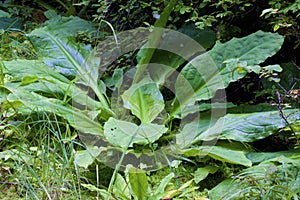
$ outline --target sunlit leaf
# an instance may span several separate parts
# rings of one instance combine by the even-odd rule
[[[153,142],[160,138],[167,130],[167,128],[162,125],[152,124],[143,124],[139,125],[139,126],[133,123],[112,118],[111,118],[105,123],[104,128],[104,134],[108,141],[113,145],[127,149],[129,147],[133,147],[131,146],[135,143],[142,144],[148,144]]]
[[[207,155],[217,160],[230,163],[243,165],[248,167],[252,165],[251,161],[245,156],[246,152],[240,150],[236,150],[220,146],[202,146],[198,147],[193,147],[182,152],[185,156],[198,156],[203,157]]]
[[[57,99],[49,98],[44,97],[35,93],[26,91],[19,88],[17,89],[13,88],[9,88],[11,94],[7,96],[8,101],[13,101],[18,100],[28,108],[33,111],[41,111],[45,112],[54,113],[64,118],[69,122],[71,126],[82,132],[97,135],[103,135],[103,127],[98,123],[90,118],[79,110],[73,107],[73,108],[68,105],[64,102]]]
[[[133,86],[123,93],[122,97],[124,102],[124,107],[125,107],[131,110],[133,114],[137,116],[141,121],[142,123],[146,124],[152,122],[157,116],[164,108],[164,100],[162,95],[156,83],[154,83],[147,79],[143,79],[142,81],[133,85]]]
[[[194,177],[195,182],[198,183],[206,178],[210,173],[213,174],[218,170],[218,167],[208,165],[208,166],[203,167],[199,168],[195,171],[193,175]]]

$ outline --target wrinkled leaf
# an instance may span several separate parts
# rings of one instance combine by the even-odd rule
[[[85,20],[78,17],[71,16],[69,17],[64,17],[57,15],[55,16],[57,17],[50,18],[52,19],[46,21],[41,28],[38,28],[31,32],[30,36],[35,35],[39,36],[39,31],[42,30],[50,32],[56,36],[58,36],[64,40],[71,36],[75,37],[77,33],[83,31],[87,31],[91,32],[96,30],[95,26],[90,22]]]
[[[242,114],[228,114],[218,120],[214,126],[204,132],[199,134],[199,136],[194,140],[209,140],[217,138],[223,139],[232,140],[243,142],[252,142],[257,140],[262,139],[274,133],[278,130],[287,126],[284,120],[279,115],[278,111],[270,111],[266,112],[261,112]],[[290,110],[285,110],[284,113],[288,118],[289,122],[292,123],[300,119],[300,112],[294,108]]]
[[[11,29],[17,29],[21,30],[23,29],[23,25],[21,20],[22,19],[17,17],[15,18],[11,18],[1,17],[0,20],[0,29],[8,30]]]
[[[183,127],[181,131],[179,131],[176,135],[176,144],[179,145],[180,148],[184,148],[187,147],[193,143],[198,141],[196,139],[199,134],[200,133],[205,132],[213,122],[210,116],[207,116],[201,115],[201,117],[199,121],[197,120],[192,121],[192,122],[187,124]]]
[[[104,107],[109,108],[107,98],[104,91],[98,86],[98,73],[99,69],[100,59],[96,57],[96,53],[92,50],[91,46],[85,46],[69,41],[65,42],[58,37],[53,34],[42,29],[37,29],[30,35],[34,38],[32,40],[38,39],[39,40],[35,47],[37,50],[39,55],[47,65],[55,69],[64,75],[75,76],[77,75],[80,83],[92,88],[95,93]]]
[[[209,156],[217,160],[218,160],[230,163],[243,165],[248,167],[252,165],[252,162],[245,156],[245,152],[236,150],[233,150],[219,146],[215,146],[209,151],[208,156]]]
[[[254,66],[253,70],[257,71],[257,65],[261,63],[269,57],[273,56],[281,47],[284,38],[278,34],[268,33],[260,31],[257,32],[242,38],[235,38],[223,44],[217,43],[212,50],[198,56],[188,63],[183,69],[175,84],[177,101],[173,106],[171,116],[178,116],[179,113],[183,113],[186,106],[193,105],[195,101],[206,100],[212,98],[218,89],[226,88],[229,84],[244,77],[251,68],[251,66]],[[228,60],[234,60],[234,63],[228,64]]]
[[[151,63],[155,63],[156,67],[154,65],[153,69],[148,66],[148,71],[150,72],[151,76],[156,83],[163,84],[169,75],[185,62],[197,53],[204,52],[208,48],[212,47],[215,42],[216,37],[214,32],[210,30],[200,30],[196,29],[191,25],[187,25],[176,31],[165,31],[163,37],[155,51],[151,60]]]
[[[41,79],[46,79],[52,81],[68,84],[70,81],[62,75],[58,73],[54,70],[53,69],[49,69],[47,65],[45,65],[42,61],[38,60],[23,60],[19,59],[17,60],[9,61],[5,61],[3,62],[4,68],[4,73],[8,74],[16,78],[21,80],[25,78],[24,77],[28,76],[29,77],[37,77]]]

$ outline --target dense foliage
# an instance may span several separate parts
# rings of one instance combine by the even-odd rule
[[[299,110],[300,72],[297,57],[300,48],[298,14],[300,2],[237,0],[211,1],[125,1],[115,0],[109,1],[93,0],[71,1],[6,1],[0,4],[1,70],[0,77],[1,88],[0,183],[1,198],[48,199],[167,199],[299,199],[300,176],[299,143],[300,114]]]

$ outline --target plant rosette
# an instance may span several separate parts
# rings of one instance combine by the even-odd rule
[[[206,52],[199,42],[211,37],[211,32],[202,32],[198,30],[197,41],[188,35],[181,32],[162,28],[154,28],[150,30],[145,28],[139,28],[117,34],[100,43],[95,51],[89,56],[82,69],[87,69],[77,77],[78,84],[93,85],[88,88],[93,90],[89,97],[100,103],[101,108],[94,107],[84,111],[89,113],[101,128],[95,128],[96,132],[88,132],[80,131],[81,138],[96,158],[111,167],[119,166],[121,170],[125,170],[127,164],[146,170],[156,170],[167,165],[171,165],[172,161],[191,156],[203,157],[207,155],[216,159],[228,161],[234,163],[250,166],[251,162],[246,158],[243,151],[228,150],[232,155],[236,154],[235,159],[228,155],[220,153],[222,149],[226,151],[223,147],[214,147],[219,139],[230,139],[242,141],[237,128],[247,122],[256,113],[250,114],[244,118],[234,114],[226,115],[227,106],[234,106],[227,103],[224,89],[232,82],[243,78],[247,73],[253,71],[259,74],[260,68],[259,64],[274,53],[282,45],[282,37],[276,34],[266,33],[259,31],[245,38],[235,38],[224,44],[218,43],[210,50]],[[101,76],[108,66],[124,54],[138,50],[137,65],[124,71],[117,69],[109,80],[113,88],[111,98],[107,97],[105,83],[101,80]],[[224,124],[238,122],[236,130]],[[263,54],[258,54],[260,49],[269,47],[268,51]],[[99,60],[99,65],[92,67],[86,63],[95,63],[94,60]],[[270,47],[270,42],[274,39],[281,40]],[[225,134],[231,131],[234,136],[230,138]],[[162,89],[167,90],[172,94],[167,96]],[[236,49],[230,53],[224,52],[228,49]],[[270,38],[263,43],[262,38]],[[166,100],[170,96],[174,97],[170,100]],[[83,95],[80,99],[87,98]],[[72,105],[76,107],[76,102]],[[261,137],[258,133],[256,137]]]

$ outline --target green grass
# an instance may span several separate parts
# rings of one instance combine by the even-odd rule
[[[74,134],[67,125],[61,122],[55,116],[49,117],[45,112],[40,120],[33,121],[27,120],[22,122],[17,126],[7,126],[12,132],[10,136],[4,138],[2,143],[4,155],[6,153],[9,158],[3,162],[0,161],[0,166],[7,171],[5,177],[2,181],[1,189],[10,191],[13,187],[17,192],[19,197],[34,199],[78,199],[81,195],[81,170],[75,165],[74,158],[75,148],[82,148],[80,143],[70,137]]]

